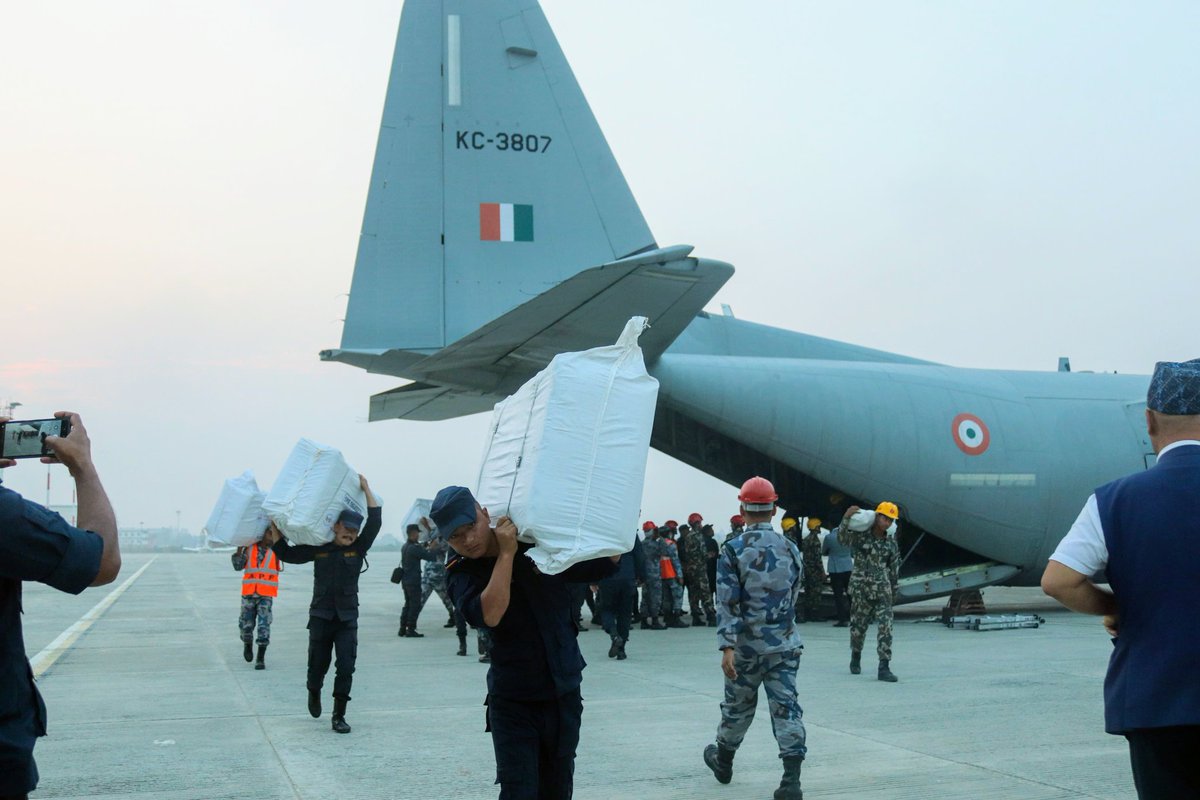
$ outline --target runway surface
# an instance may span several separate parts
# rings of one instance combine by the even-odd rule
[[[39,680],[49,708],[49,734],[35,750],[43,778],[34,798],[313,798],[495,798],[494,760],[483,722],[484,666],[474,656],[456,657],[457,641],[435,596],[418,623],[425,639],[397,638],[401,591],[387,579],[400,554],[379,551],[361,582],[362,620],[348,736],[331,732],[328,715],[332,673],[326,683],[325,717],[315,721],[305,710],[304,680],[311,568],[286,567],[264,672],[243,661],[237,627],[240,581],[226,554],[127,554],[119,581],[72,598],[35,583],[25,585],[26,650],[32,658],[57,641],[57,656]],[[1040,629],[973,632],[913,621],[938,612],[943,601],[904,606],[897,612],[893,665],[899,684],[876,681],[873,638],[869,638],[861,677],[848,673],[848,632],[825,623],[804,624],[805,652],[797,678],[810,745],[802,776],[805,798],[1035,800],[1132,797],[1133,791],[1124,739],[1103,734],[1102,682],[1111,646],[1097,619],[1065,612],[1034,589],[987,589],[990,613],[1035,612],[1048,619]],[[733,783],[718,785],[699,757],[715,731],[722,684],[713,628],[635,632],[623,663],[606,658],[609,638],[597,628],[579,635],[585,658],[583,731],[576,768],[577,799],[770,798],[781,774],[765,701],[736,759]],[[62,636],[143,566],[145,570],[85,627]]]

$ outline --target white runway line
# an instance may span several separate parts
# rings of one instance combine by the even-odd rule
[[[140,576],[158,557],[154,556],[136,572],[98,603],[82,617],[36,655],[30,661],[34,677],[38,678],[56,662],[94,623]]]

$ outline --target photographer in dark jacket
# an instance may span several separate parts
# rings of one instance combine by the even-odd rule
[[[365,570],[366,554],[375,541],[381,526],[381,509],[365,478],[359,474],[360,486],[365,494],[368,508],[365,528],[361,514],[345,509],[333,526],[334,540],[324,545],[291,545],[282,537],[271,548],[282,562],[298,564],[314,562],[313,598],[310,606],[307,686],[309,712],[315,719],[321,716],[320,692],[333,655],[336,649],[335,677],[333,690],[334,708],[331,720],[332,728],[338,734],[352,731],[345,719],[357,654],[358,601],[358,582],[360,573]]]
[[[66,437],[47,436],[43,442],[54,455],[40,459],[44,463],[64,463],[76,484],[78,528],[70,525],[59,515],[0,486],[0,798],[23,798],[37,787],[38,775],[33,753],[36,738],[46,734],[46,709],[34,684],[33,671],[26,657],[20,616],[22,581],[37,581],[64,592],[78,594],[88,587],[109,584],[117,577],[121,564],[115,516],[91,458],[89,437],[78,414],[57,411],[56,418],[70,418],[71,428]],[[0,458],[0,468],[15,466],[15,460]]]
[[[613,573],[617,557],[592,559],[575,565],[558,575],[544,575],[524,554],[532,545],[517,543],[517,528],[509,518],[500,516],[493,530],[487,510],[480,506],[467,488],[452,486],[438,492],[429,514],[456,554],[447,563],[447,587],[456,608],[473,627],[488,627],[492,638],[491,661],[487,679],[487,728],[492,734],[501,800],[568,800],[572,796],[574,762],[582,715],[581,680],[585,663],[578,647],[567,583],[593,583]]]

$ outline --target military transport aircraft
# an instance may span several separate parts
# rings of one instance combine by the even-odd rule
[[[1051,551],[1095,486],[1153,462],[1143,416],[1147,376],[962,369],[705,312],[703,308],[735,271],[728,263],[691,256],[690,245],[662,247],[655,240],[536,0],[407,0],[401,18],[340,349],[322,351],[321,358],[414,381],[370,398],[370,419],[441,420],[488,410],[546,365],[556,353],[612,343],[630,316],[645,315],[653,326],[641,337],[648,368],[661,384],[652,442],[655,448],[735,486],[754,473],[772,479],[787,510],[829,517],[850,504],[894,500],[901,504],[902,599],[913,600],[997,583],[1031,585],[1038,581]]]

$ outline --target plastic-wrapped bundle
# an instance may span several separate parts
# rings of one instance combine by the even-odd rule
[[[847,526],[850,531],[863,532],[870,529],[875,520],[876,512],[871,510],[861,509],[851,516]]]
[[[357,472],[349,467],[337,449],[302,438],[293,449],[263,504],[264,509],[290,542],[297,544],[320,545],[333,540],[332,527],[343,509],[349,509],[366,516],[366,499],[361,489]]]
[[[205,531],[209,540],[236,546],[247,546],[260,540],[270,521],[262,508],[266,493],[260,490],[251,471],[246,471],[242,475],[225,481],[217,502],[205,526]]]
[[[623,553],[633,548],[659,383],[647,373],[637,340],[646,324],[644,316],[630,319],[615,345],[556,356],[548,366],[495,408],[478,481],[477,501],[488,509],[493,520],[506,513],[517,524],[521,540],[537,544],[528,554],[542,572],[555,575],[575,563],[592,558]]]

